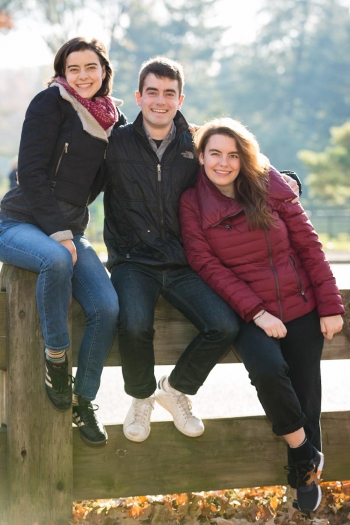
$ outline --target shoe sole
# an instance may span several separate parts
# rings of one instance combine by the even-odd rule
[[[323,470],[324,464],[324,454],[320,452],[319,453],[321,457],[320,462],[318,466],[318,471],[316,472],[319,472],[318,479],[320,479]],[[317,503],[313,510],[313,512],[318,508],[321,502],[322,498],[322,491],[320,486],[318,486],[319,497],[318,498]]]
[[[318,492],[318,499],[314,508],[312,509],[305,509],[303,510],[298,507],[298,509],[302,512],[306,513],[315,512],[319,506],[321,502],[322,498],[322,491],[320,486],[319,485],[317,486]],[[319,472],[318,478],[319,480],[322,473],[324,465],[324,454],[320,452],[319,453],[321,458],[318,467],[318,471],[316,472]]]
[[[92,447],[96,448],[97,447],[103,447],[107,445],[108,439],[108,435],[107,438],[103,441],[97,442],[93,442],[89,440],[84,436],[82,434],[79,427],[73,419],[72,422],[77,428],[78,428],[80,437],[85,444]]]
[[[196,433],[191,433],[193,434],[185,433],[187,432],[180,428],[179,427],[175,422],[176,421],[173,421],[174,425],[177,429],[180,432],[184,435],[188,437],[194,437],[192,438],[198,437],[202,435],[203,435],[205,429],[202,430]]]
[[[108,441],[108,437],[105,441],[101,442],[94,442],[90,441],[84,436],[79,432],[81,440],[87,445],[94,448],[97,448],[106,446]]]
[[[180,432],[188,437],[197,437],[201,436],[204,432],[205,429],[202,430],[196,433],[192,433],[190,434],[185,431],[178,426],[174,420],[173,421],[174,425],[177,429]],[[158,403],[166,410],[172,415],[171,411],[157,398],[157,394],[155,397],[155,398]]]

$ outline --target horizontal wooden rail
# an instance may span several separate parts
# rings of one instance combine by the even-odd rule
[[[101,449],[93,449],[85,445],[80,439],[78,429],[73,428],[73,500],[111,498],[135,495],[179,493],[183,492],[281,484],[286,484],[286,473],[283,468],[286,463],[286,447],[283,439],[276,437],[271,430],[270,424],[264,416],[245,417],[204,420],[205,430],[203,435],[195,439],[186,437],[176,430],[172,422],[153,422],[151,436],[143,443],[133,443],[124,437],[122,425],[111,425],[106,427],[109,435],[108,445]],[[324,481],[350,479],[350,412],[336,412],[322,414],[322,428],[325,458]],[[0,491],[6,494],[6,429],[0,429]]]
[[[186,346],[198,333],[197,329],[177,310],[161,296],[157,304],[155,312],[155,360],[157,365],[170,365],[175,364]],[[346,359],[350,358],[350,290],[343,290],[341,293],[348,312],[342,332],[336,335],[332,341],[325,341],[322,359],[329,360]],[[73,366],[77,366],[77,356],[86,326],[85,316],[79,303],[73,298],[72,305],[72,340]],[[0,295],[0,370],[7,370],[6,344],[6,292],[2,291]],[[118,340],[116,337],[106,362],[106,366],[120,366],[120,361],[118,345]],[[233,350],[228,352],[221,362],[226,363],[240,363],[239,359]]]

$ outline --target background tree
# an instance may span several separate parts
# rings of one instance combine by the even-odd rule
[[[346,52],[350,45],[350,22],[349,9],[338,0],[264,0],[260,14],[262,22],[261,30],[252,45],[233,46],[229,55],[222,59],[219,89],[227,102],[227,113],[243,120],[257,135],[264,151],[278,168],[296,169],[305,177],[306,169],[297,156],[297,152],[304,147],[320,151],[325,147],[329,139],[329,127],[343,124],[350,116],[350,100],[348,95],[350,86],[350,55]]]
[[[188,0],[185,5],[175,5],[169,0],[164,0],[161,11],[157,0],[124,0],[121,4],[120,23],[113,28],[110,50],[110,55],[117,69],[115,84],[117,96],[124,100],[124,109],[131,121],[137,115],[138,109],[135,104],[134,92],[137,88],[137,82],[138,72],[142,63],[152,57],[163,55],[181,62],[186,72],[185,93],[185,113],[190,120],[201,123],[210,114],[214,115],[217,110],[217,101],[214,95],[216,79],[210,74],[213,67],[215,53],[220,44],[220,38],[223,30],[220,26],[209,29],[206,22],[210,16],[210,11],[215,0]]]
[[[306,166],[310,174],[307,179],[307,183],[309,188],[310,197],[318,200],[321,204],[334,205],[350,205],[350,122],[346,122],[343,126],[337,127],[332,127],[330,131],[331,135],[330,143],[322,153],[304,150],[299,153],[300,158]]]
[[[304,179],[304,197],[307,196],[307,185],[310,181],[311,195],[316,196],[313,178],[307,179],[309,165],[298,157],[299,150],[308,150],[316,153],[324,151],[330,140],[329,128],[341,126],[350,119],[350,53],[350,19],[349,12],[350,0],[262,0],[258,23],[260,28],[254,42],[242,44],[236,43],[223,47],[222,38],[226,28],[215,20],[214,13],[220,4],[218,0],[180,0],[176,3],[171,0],[0,0],[0,13],[6,13],[5,26],[24,18],[36,22],[38,29],[50,48],[54,51],[68,38],[80,33],[81,23],[86,17],[102,21],[106,36],[106,44],[110,43],[110,54],[116,70],[114,94],[125,101],[123,109],[131,122],[139,112],[134,97],[139,69],[143,61],[160,54],[179,60],[184,66],[186,76],[184,113],[189,121],[201,124],[212,117],[228,115],[241,120],[255,133],[264,151],[278,169],[295,169]],[[6,82],[1,83],[0,172],[5,175],[9,158],[15,155],[25,108],[34,94],[44,85],[29,69],[24,82],[24,71],[19,75],[13,72],[6,73]],[[44,78],[50,78],[52,70],[51,66]]]

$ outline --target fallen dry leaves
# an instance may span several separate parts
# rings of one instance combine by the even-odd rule
[[[317,511],[308,517],[302,514],[292,507],[293,491],[283,486],[263,487],[244,489],[238,489],[159,496],[146,496],[130,498],[76,502],[73,511],[73,516],[68,525],[200,525],[204,524],[213,525],[248,525],[252,523],[260,525],[350,525],[350,480],[341,482],[322,483],[323,497],[322,502]]]

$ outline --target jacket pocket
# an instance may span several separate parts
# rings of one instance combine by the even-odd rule
[[[308,302],[308,300],[303,289],[302,284],[299,277],[297,272],[296,265],[294,258],[290,255],[289,254],[288,258],[291,264],[297,283],[300,293],[302,297],[305,302]]]
[[[55,171],[55,176],[56,178],[62,161],[63,156],[68,153],[68,150],[69,144],[70,143],[66,142],[62,150],[57,163]]]

